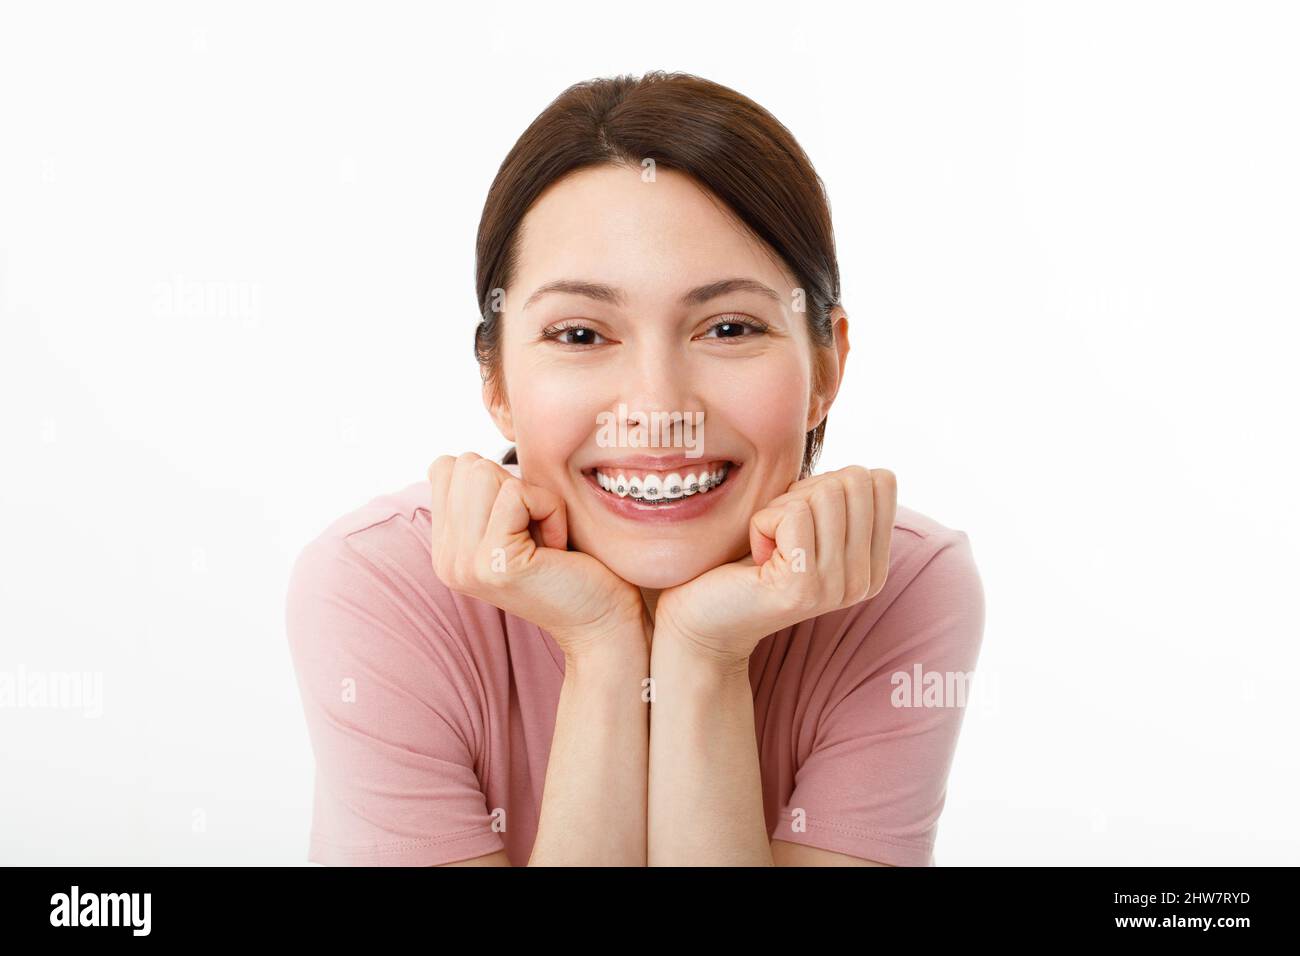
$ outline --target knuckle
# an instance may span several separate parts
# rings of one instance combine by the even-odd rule
[[[872,482],[871,472],[867,469],[860,466],[852,466],[846,470],[850,472],[846,477],[847,484],[859,492],[870,493]]]
[[[469,473],[472,480],[479,481],[483,481],[494,480],[499,467],[495,462],[489,459],[480,457],[475,457],[477,458],[469,464]]]
[[[464,476],[470,473],[474,462],[481,457],[474,453],[470,452],[461,454],[455,458],[453,466],[453,472],[458,480],[463,480]]]
[[[844,496],[844,484],[840,481],[824,482],[818,489],[820,496],[820,500],[825,502],[842,501]]]

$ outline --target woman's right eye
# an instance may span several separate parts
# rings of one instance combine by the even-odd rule
[[[543,330],[542,338],[556,341],[561,344],[580,347],[600,344],[600,341],[604,341],[602,336],[590,327],[575,324],[571,325],[553,326]]]

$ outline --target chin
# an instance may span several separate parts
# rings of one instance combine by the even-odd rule
[[[705,571],[709,567],[679,565],[669,568],[650,570],[638,566],[636,561],[628,561],[625,566],[621,564],[607,564],[615,574],[634,586],[651,590],[662,590],[678,586],[692,579]]]
[[[590,552],[615,574],[632,585],[651,590],[662,590],[683,584],[714,568],[738,559],[725,553],[712,554],[702,553],[699,549],[675,548],[664,548],[649,558],[646,553],[630,554],[621,550],[616,554],[603,554],[598,551]]]

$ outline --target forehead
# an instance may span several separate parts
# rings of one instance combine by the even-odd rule
[[[608,165],[574,172],[546,189],[522,221],[515,281],[525,294],[543,283],[561,278],[577,278],[605,283],[626,289],[630,298],[674,298],[682,290],[724,277],[743,275],[759,279],[775,288],[790,287],[794,281],[769,247],[756,238],[733,214],[689,177],[674,170],[656,169],[654,182],[643,181],[641,169]]]

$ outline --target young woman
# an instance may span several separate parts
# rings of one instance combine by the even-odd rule
[[[845,372],[849,341],[828,206],[820,179],[788,130],[740,93],[690,75],[657,73],[576,84],[537,117],[505,159],[486,199],[477,241],[478,353],[485,405],[512,448],[500,463],[472,454],[438,457],[426,478],[340,518],[299,555],[288,592],[288,632],[318,767],[309,859],[323,864],[638,865],[929,865],[962,715],[961,690],[975,667],[983,632],[983,592],[966,535],[896,503],[893,473],[859,466],[813,475],[830,407]]]

